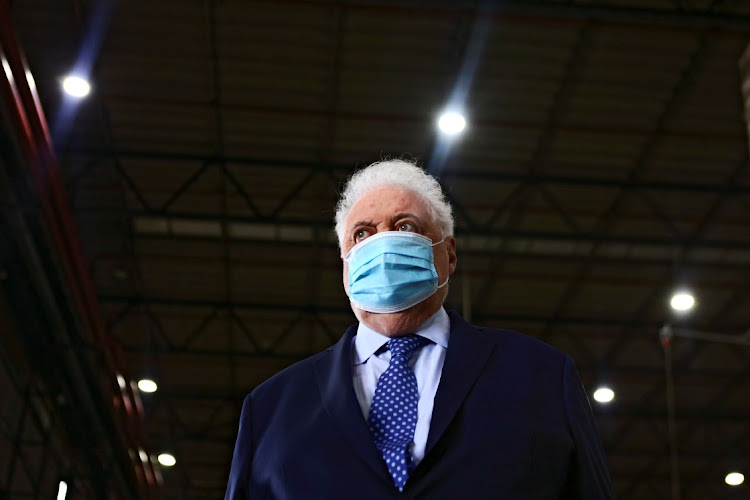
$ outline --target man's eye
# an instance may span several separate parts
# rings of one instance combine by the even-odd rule
[[[417,229],[415,225],[411,223],[407,222],[405,222],[398,224],[398,228],[397,226],[398,231],[415,232],[417,232]]]
[[[356,231],[355,230],[354,236],[353,238],[355,243],[357,243],[365,239],[370,236],[371,236],[371,232],[369,230],[365,229],[360,229]]]

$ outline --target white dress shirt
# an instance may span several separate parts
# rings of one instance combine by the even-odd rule
[[[424,456],[432,414],[435,396],[440,380],[450,334],[450,319],[442,307],[413,333],[429,340],[411,356],[410,365],[416,377],[418,388],[418,413],[413,445],[411,452],[416,466]],[[390,339],[360,322],[357,333],[352,342],[353,383],[355,392],[365,420],[369,417],[370,407],[379,377],[387,368],[390,362],[391,352],[386,349],[381,349]]]

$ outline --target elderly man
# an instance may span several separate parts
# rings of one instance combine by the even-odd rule
[[[343,283],[359,324],[348,329],[336,345],[281,372],[256,388],[245,400],[225,499],[381,499],[394,497],[436,499],[613,499],[606,463],[587,398],[570,357],[541,342],[515,332],[476,327],[442,308],[457,261],[452,215],[438,182],[415,165],[398,160],[374,164],[356,173],[347,184],[337,208],[336,225],[343,262]]]

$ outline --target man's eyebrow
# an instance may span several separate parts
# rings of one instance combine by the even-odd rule
[[[350,226],[350,230],[351,229],[362,226],[372,226],[374,221],[370,220],[361,220],[354,223]]]
[[[395,214],[390,218],[390,222],[393,223],[401,219],[406,218],[411,218],[416,220],[421,223],[424,223],[424,219],[416,214],[409,212],[401,212]],[[350,225],[349,230],[359,227],[364,226],[373,226],[375,225],[372,219],[366,220],[362,219]]]
[[[415,219],[420,222],[423,222],[423,218],[413,213],[407,212],[403,212],[395,214],[391,217],[391,221],[394,222],[400,219],[405,218],[411,218]]]

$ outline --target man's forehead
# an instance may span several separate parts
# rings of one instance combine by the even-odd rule
[[[350,223],[370,217],[391,217],[403,213],[409,213],[425,219],[430,219],[427,204],[418,193],[404,188],[392,186],[385,186],[372,189],[363,194],[353,206],[346,221]]]

